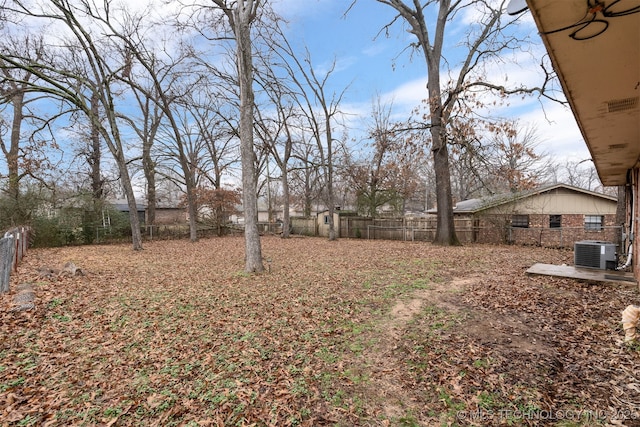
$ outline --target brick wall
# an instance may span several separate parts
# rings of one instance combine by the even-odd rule
[[[562,247],[573,248],[575,242],[583,240],[598,240],[619,243],[621,232],[619,227],[615,226],[615,214],[604,215],[603,230],[585,230],[585,216],[581,214],[562,215],[561,228],[549,228],[549,215],[540,215],[529,215],[529,228],[519,228],[511,227],[511,215],[498,215],[482,217],[479,222],[476,241],[480,243],[506,243],[554,247]]]
[[[185,210],[181,209],[156,209],[155,216],[155,224],[158,225],[184,224],[187,223],[187,219]]]

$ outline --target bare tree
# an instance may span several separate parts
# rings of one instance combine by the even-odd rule
[[[204,180],[215,189],[222,189],[224,174],[233,175],[233,170],[238,162],[237,156],[239,135],[237,123],[234,119],[235,114],[225,111],[230,109],[236,111],[235,106],[228,108],[229,104],[233,104],[233,100],[229,98],[217,88],[224,85],[218,81],[212,81],[208,79],[204,79],[198,82],[181,102],[182,106],[197,130],[200,140],[201,149],[204,153],[197,171],[201,175],[199,185],[205,185]]]
[[[99,127],[93,121],[91,124],[88,144],[88,149],[86,155],[87,160],[90,170],[91,187],[93,200],[102,200],[104,195],[104,182],[101,171],[102,151],[102,145]],[[93,116],[100,117],[100,103],[96,90],[92,94],[90,101],[90,106]]]
[[[337,139],[334,135],[334,129],[341,114],[340,105],[346,92],[347,88],[339,92],[331,92],[328,86],[335,69],[336,64],[334,60],[329,69],[320,76],[313,67],[309,51],[302,59],[297,55],[285,37],[280,43],[274,42],[275,52],[281,60],[280,66],[286,70],[295,88],[297,95],[294,99],[307,122],[308,128],[316,144],[320,162],[319,167],[322,172],[323,181],[325,192],[325,203],[328,211],[329,229],[329,240],[336,240],[336,234],[334,220],[335,205],[334,186],[334,159]]]
[[[560,165],[560,180],[570,185],[592,191],[602,188],[602,185],[597,174],[595,167],[591,159],[586,159],[578,161],[572,160],[567,160],[564,164]]]
[[[300,126],[296,131],[298,142],[292,147],[293,151],[292,156],[293,161],[289,169],[291,176],[291,189],[290,193],[293,199],[297,201],[302,206],[303,214],[306,218],[310,218],[314,201],[318,200],[320,196],[320,184],[322,180],[320,170],[320,162],[316,144],[309,140],[308,133],[304,131]]]
[[[293,120],[297,118],[294,99],[295,95],[286,85],[285,79],[276,75],[270,65],[271,61],[266,58],[261,57],[263,66],[261,72],[257,73],[259,83],[266,97],[265,110],[272,112],[270,116],[262,113],[261,109],[257,109],[256,129],[270,155],[275,161],[281,174],[278,179],[282,186],[283,205],[282,238],[288,238],[290,231],[290,212],[289,169],[293,151],[294,141],[296,137]],[[271,178],[267,172],[267,184],[269,187]]]
[[[371,116],[372,120],[368,131],[371,144],[366,151],[365,158],[354,162],[348,161],[344,168],[344,173],[352,187],[356,192],[358,210],[372,217],[378,216],[379,209],[386,205],[391,205],[396,213],[403,213],[405,200],[412,196],[417,187],[417,174],[415,168],[421,161],[420,147],[416,147],[409,141],[405,141],[402,133],[397,130],[398,124],[391,121],[392,104],[383,104],[379,96],[373,103]]]
[[[514,193],[532,189],[546,181],[550,161],[547,154],[538,150],[540,142],[534,127],[520,127],[516,121],[507,121],[495,132],[487,148],[485,166],[491,178],[486,180],[491,186],[492,192],[502,192],[506,191]]]
[[[129,114],[119,114],[120,119],[128,124],[141,142],[141,165],[146,184],[147,217],[146,221],[147,225],[152,226],[156,224],[156,208],[158,203],[156,179],[157,171],[157,160],[153,150],[164,115],[164,111],[160,106],[160,102],[152,83],[150,88],[142,82],[148,80],[143,78],[139,82],[133,83],[139,76],[134,76],[132,72],[132,59],[129,55],[126,73],[123,71],[122,78],[130,83],[131,93],[137,104],[140,115],[136,116]]]
[[[257,199],[257,183],[255,166],[256,160],[253,138],[253,110],[254,106],[252,50],[251,27],[256,18],[261,0],[213,0],[213,3],[223,11],[233,32],[236,44],[236,64],[238,71],[238,81],[240,89],[240,128],[239,126],[242,172],[243,203],[245,222],[245,272],[263,272],[264,268],[260,238],[257,225],[258,220]]]
[[[69,37],[65,40],[63,34],[58,41],[51,41],[49,56],[36,62],[16,55],[0,52],[0,60],[5,68],[28,71],[36,77],[36,81],[28,81],[14,77],[7,80],[26,85],[29,91],[44,93],[62,100],[83,112],[99,130],[117,165],[123,190],[128,201],[133,250],[142,250],[142,241],[136,201],[128,168],[128,160],[119,127],[115,107],[116,92],[114,86],[123,65],[108,57],[113,51],[110,40],[90,25],[94,17],[99,12],[96,5],[88,0],[82,0],[72,4],[65,0],[52,0],[45,5],[38,5],[20,0],[5,1],[5,9],[19,16],[27,16],[33,19],[42,20],[44,24],[55,24],[66,30]],[[74,59],[82,58],[90,71],[88,80],[83,70],[72,68],[73,61],[63,62],[70,57]],[[98,99],[105,117],[96,117],[90,100],[96,95]],[[64,52],[53,44],[64,46]]]
[[[485,77],[482,71],[488,60],[499,59],[500,54],[519,45],[519,41],[512,35],[507,35],[506,28],[513,24],[513,20],[505,23],[503,19],[504,1],[490,2],[479,0],[443,0],[436,2],[429,0],[376,0],[394,9],[399,14],[384,28],[388,33],[395,22],[400,21],[408,26],[408,30],[418,41],[410,46],[420,51],[426,62],[428,77],[428,128],[430,135],[436,181],[437,213],[438,222],[435,239],[435,243],[446,245],[459,245],[454,226],[448,138],[449,120],[470,91],[477,89],[492,89],[504,94],[511,93],[544,93],[544,88],[519,88],[510,89],[500,85],[490,83]],[[448,23],[454,19],[462,17],[468,11],[477,12],[476,25],[466,25],[467,31],[461,40],[466,49],[457,70],[447,70],[447,74],[443,74],[444,57],[443,48],[446,36],[450,34],[445,31]],[[452,77],[443,81],[442,77],[448,75]]]
[[[181,44],[176,48],[170,49],[161,44],[159,49],[154,49],[154,42],[148,38],[138,24],[148,15],[148,11],[144,11],[139,14],[131,14],[125,10],[121,10],[121,23],[106,15],[94,15],[94,19],[109,31],[111,36],[121,42],[125,46],[122,52],[124,65],[120,77],[137,92],[143,93],[146,98],[150,100],[162,111],[162,115],[168,123],[176,149],[175,154],[183,174],[189,218],[190,239],[193,243],[198,240],[197,229],[197,212],[194,176],[196,165],[191,161],[179,120],[180,113],[175,110],[179,105],[178,101],[185,96],[200,77],[194,73],[190,73],[188,61],[192,57],[190,47]],[[143,85],[133,76],[138,68],[141,73],[140,80],[147,80],[149,85]]]
[[[29,214],[21,199],[21,181],[28,177],[32,177],[38,180],[45,181],[43,173],[50,165],[45,152],[48,146],[55,147],[55,139],[49,130],[49,135],[39,135],[43,132],[47,132],[56,115],[38,113],[36,109],[39,101],[46,100],[47,96],[35,96],[29,88],[37,78],[30,70],[16,69],[0,59],[0,150],[7,165],[7,186],[4,190],[10,201],[10,211],[8,215],[13,223],[26,220]],[[24,33],[19,35],[9,34],[0,42],[0,49],[8,54],[23,57],[37,62],[44,54],[43,36]]]
[[[4,139],[0,134],[0,147],[6,160],[8,172],[8,184],[7,193],[9,197],[17,203],[20,194],[19,185],[22,175],[19,167],[20,161],[20,145],[22,137],[22,128],[24,120],[24,112],[26,100],[27,86],[32,77],[32,72],[20,70],[14,72],[23,72],[22,76],[18,77],[16,81],[11,74],[11,70],[7,68],[2,63],[5,85],[0,90],[3,104],[10,104],[12,112],[11,116],[10,125],[6,126],[9,131],[9,144],[5,143]]]
[[[452,145],[450,150],[451,164],[452,195],[454,202],[484,195],[487,185],[486,180],[490,174],[487,170],[483,161],[484,152],[481,146],[467,142],[462,146],[456,144]]]
[[[450,123],[449,134],[452,140],[450,143],[452,159],[452,187],[457,200],[509,192],[514,193],[533,188],[551,180],[552,163],[548,154],[539,150],[540,141],[535,128],[531,126],[521,126],[517,120],[466,120],[462,122],[455,120]]]

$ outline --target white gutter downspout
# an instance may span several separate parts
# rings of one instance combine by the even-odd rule
[[[631,218],[629,230],[629,245],[627,253],[627,259],[624,265],[618,267],[617,270],[623,270],[630,266],[632,261],[633,251],[634,230],[635,220],[635,206],[637,194],[636,192],[635,177],[635,171],[633,171],[631,175],[632,175],[632,180],[631,185],[632,189],[631,194],[632,194],[631,199],[632,198],[630,205],[631,214]]]

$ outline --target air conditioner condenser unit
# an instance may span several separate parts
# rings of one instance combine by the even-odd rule
[[[574,263],[576,267],[580,267],[611,270],[616,270],[617,262],[616,244],[607,242],[592,240],[583,240],[575,243],[574,250]]]

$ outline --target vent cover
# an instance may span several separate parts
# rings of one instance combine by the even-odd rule
[[[616,257],[616,245],[612,243],[590,240],[586,240],[584,241],[576,242],[574,249],[574,263],[576,267],[583,267],[590,268],[614,270],[616,267],[617,262]]]
[[[607,102],[607,108],[609,113],[631,110],[637,107],[639,98],[637,97],[633,97],[631,98],[622,99],[616,100],[612,100]]]

